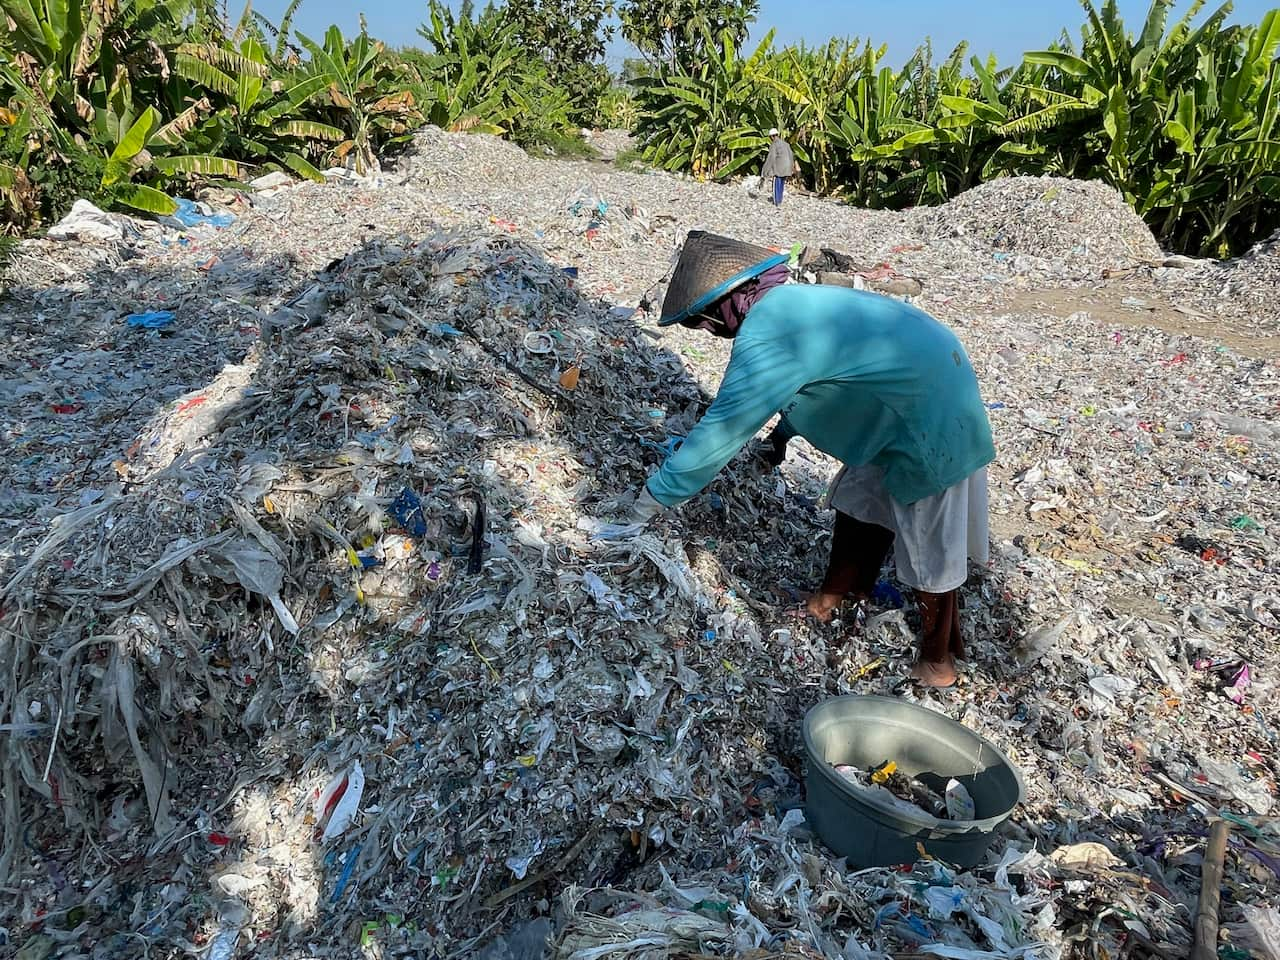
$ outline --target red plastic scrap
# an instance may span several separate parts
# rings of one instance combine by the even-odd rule
[[[328,799],[316,822],[315,836],[318,840],[323,834],[324,827],[333,811],[348,789],[350,780],[347,774],[334,792]],[[317,791],[316,796],[318,801],[322,791]]]
[[[869,270],[859,272],[858,276],[871,281],[890,279],[898,277],[899,273],[886,263],[882,263]]]

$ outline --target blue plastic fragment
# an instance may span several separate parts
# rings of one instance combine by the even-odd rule
[[[895,918],[901,914],[901,906],[895,902],[886,905],[878,910],[874,916],[873,923],[873,930],[878,930],[887,920]]]
[[[175,320],[174,312],[164,310],[158,311],[147,311],[129,315],[126,319],[129,326],[139,328],[155,330],[168,326]]]
[[[439,322],[431,325],[431,331],[437,335],[453,337],[460,337],[464,335],[462,331],[448,323],[443,322]]]
[[[362,848],[362,844],[356,844],[347,856],[341,873],[330,899],[330,903],[337,903],[350,879]]]
[[[426,532],[426,524],[421,502],[417,495],[410,488],[404,488],[391,505],[390,512],[400,526],[413,537],[423,537]]]
[[[928,941],[933,935],[932,931],[926,923],[916,914],[910,914],[906,919],[907,924],[914,934],[920,937],[922,942]]]
[[[356,440],[364,446],[372,448],[378,438],[385,434],[399,422],[399,415],[393,415],[385,425],[372,431],[360,431],[355,434]]]
[[[902,608],[905,604],[904,597],[898,589],[886,580],[881,580],[875,584],[873,592],[873,601],[880,606],[889,606],[895,608]]]
[[[188,199],[179,198],[174,201],[177,205],[177,210],[169,216],[185,227],[192,227],[207,224],[220,229],[230,226],[235,220],[235,216],[227,212],[210,215],[202,213],[196,203]]]

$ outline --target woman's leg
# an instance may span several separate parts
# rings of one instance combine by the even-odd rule
[[[821,621],[827,622],[848,595],[865,598],[871,595],[883,564],[894,538],[893,532],[881,526],[860,521],[847,514],[837,511],[833,530],[831,552],[827,572],[822,585],[809,599],[806,605],[808,612]]]
[[[949,687],[957,680],[956,658],[964,655],[959,619],[957,590],[941,593],[931,593],[915,590],[922,621],[922,632],[919,657],[911,672],[913,677],[924,686]]]

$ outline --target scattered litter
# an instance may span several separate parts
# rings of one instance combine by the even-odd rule
[[[934,818],[970,820],[975,819],[973,801],[966,788],[954,779],[949,780],[942,793],[916,778],[908,777],[897,770],[897,763],[890,761],[878,768],[865,770],[846,764],[835,765],[834,769],[844,781],[857,790],[876,796],[903,812],[915,814],[922,810]]]
[[[1108,848],[1097,842],[1086,842],[1059,847],[1048,856],[1051,862],[1064,869],[1096,871],[1123,867],[1123,862]]]
[[[867,211],[790,194],[781,210],[744,201],[738,186],[537,159],[495,138],[426,130],[376,191],[280,178],[250,196],[214,189],[200,199],[237,220],[166,245],[162,225],[108,214],[109,243],[23,242],[1,310],[11,342],[0,365],[0,510],[4,684],[0,686],[0,791],[10,812],[0,852],[9,936],[37,946],[76,889],[93,903],[75,940],[131,957],[145,936],[152,954],[348,955],[361,937],[386,955],[530,957],[549,943],[563,957],[767,951],[803,957],[914,954],[1021,957],[1187,954],[1206,814],[1247,819],[1227,859],[1223,923],[1233,932],[1277,902],[1274,769],[1280,574],[1275,568],[1280,376],[1261,352],[1274,332],[1280,244],[1234,262],[1167,267],[1142,224],[1101,185],[1018,179],[996,180],[933,211]],[[654,304],[683,231],[706,225],[774,248],[849,251],[864,287],[915,279],[914,301],[957,329],[989,398],[1001,458],[991,467],[992,561],[961,589],[965,683],[943,698],[902,686],[918,614],[887,568],[873,596],[840,629],[811,629],[786,614],[823,575],[831,517],[818,503],[835,465],[801,440],[767,477],[744,452],[694,501],[639,528],[619,528],[623,502],[696,423],[723,372],[730,345],[615,305]],[[917,698],[1001,745],[1025,775],[1027,802],[1003,827],[986,868],[957,872],[938,862],[852,873],[805,829],[799,720],[816,701],[851,692]],[[172,309],[163,338],[125,334],[121,315],[141,304]],[[1094,843],[1118,859],[1099,869],[1050,861],[1053,851]],[[1161,307],[1193,302],[1214,324]]]
[[[315,814],[316,821],[321,830],[320,840],[327,842],[341,835],[351,824],[358,812],[365,785],[364,774],[360,762],[356,760],[349,771],[335,775],[317,798]]]
[[[175,226],[180,229],[187,229],[202,226],[208,226],[218,229],[229,227],[235,222],[235,216],[229,212],[216,212],[207,204],[201,203],[178,197],[175,201],[177,208],[175,212],[163,218],[162,222]]]
[[[127,324],[132,327],[154,330],[162,329],[173,323],[175,316],[173,312],[164,310],[146,311],[129,315],[126,319]]]
[[[108,242],[113,241],[122,241],[130,237],[139,235],[140,231],[128,217],[103,211],[88,200],[78,199],[64,218],[47,231],[47,239],[63,241],[71,240]]]
[[[262,192],[274,190],[291,185],[294,181],[289,175],[281,171],[273,171],[249,181],[249,186],[256,191]]]

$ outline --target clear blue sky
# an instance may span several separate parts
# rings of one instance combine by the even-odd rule
[[[832,36],[854,36],[889,45],[889,62],[902,62],[927,37],[932,38],[937,56],[945,56],[960,40],[969,39],[972,53],[996,53],[1002,63],[1016,61],[1025,50],[1043,48],[1067,26],[1076,37],[1085,15],[1077,0],[763,0],[753,36],[758,38],[771,27],[777,28],[778,45],[798,41],[821,42]],[[329,23],[337,23],[345,33],[357,29],[359,12],[364,11],[372,34],[395,46],[415,43],[417,25],[425,19],[427,3],[389,0],[304,0],[294,26],[318,39]],[[1257,23],[1265,11],[1280,4],[1280,0],[1237,0],[1232,21]],[[1120,7],[1131,32],[1139,32],[1149,6],[1148,0],[1120,0]],[[257,0],[254,8],[275,20],[287,5],[288,0]],[[616,42],[610,50],[610,60],[616,63],[626,52],[625,46]],[[1178,3],[1179,14],[1190,6],[1188,0]],[[1220,3],[1211,0],[1205,12],[1215,10]]]

